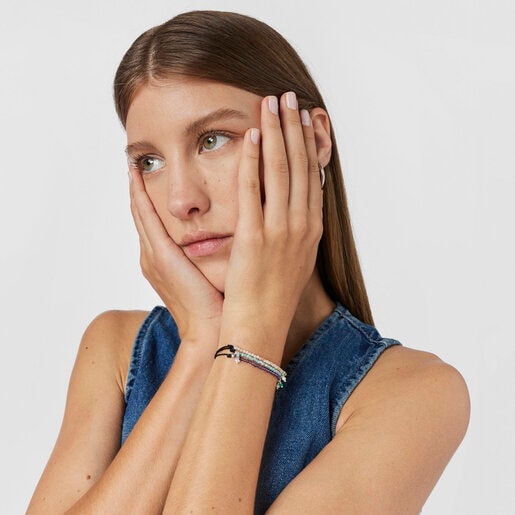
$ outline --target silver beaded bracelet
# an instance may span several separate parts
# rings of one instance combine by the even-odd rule
[[[283,388],[287,375],[285,371],[273,363],[250,352],[232,345],[226,345],[217,350],[214,356],[215,359],[220,356],[225,356],[229,358],[234,358],[235,363],[244,362],[249,364],[274,376],[277,380],[276,390],[277,389]]]

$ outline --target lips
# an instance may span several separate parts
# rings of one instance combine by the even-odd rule
[[[224,246],[229,241],[232,236],[225,234],[211,233],[202,231],[186,235],[180,243],[181,246],[187,257],[206,257],[214,254]]]

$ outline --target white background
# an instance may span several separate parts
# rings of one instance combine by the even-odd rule
[[[140,33],[184,10],[203,8],[234,10],[256,16],[278,29],[299,50],[320,84],[332,116],[343,159],[355,230],[377,326],[384,335],[401,339],[405,345],[435,352],[460,370],[468,382],[472,400],[472,416],[468,434],[423,509],[428,514],[504,514],[514,511],[515,414],[513,367],[515,355],[512,331],[515,251],[513,243],[515,170],[515,3],[511,0],[409,0],[269,1],[99,1],[79,2],[21,0],[0,6],[0,298],[1,314],[0,431],[0,513],[22,514],[58,434],[68,379],[82,331],[96,314],[110,308],[150,308],[158,301],[139,273],[137,240],[128,209],[124,135],[112,107],[111,86],[114,71],[125,50]]]

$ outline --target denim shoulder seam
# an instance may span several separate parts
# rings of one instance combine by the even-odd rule
[[[382,344],[385,339],[379,336],[378,338],[374,338],[369,334],[363,330],[363,329],[352,314],[348,311],[343,313],[343,316],[350,325],[356,330],[366,339],[370,342],[376,344]],[[374,326],[370,326],[374,328],[373,329],[377,330]]]
[[[124,395],[125,403],[128,402],[140,365],[143,346],[147,335],[149,327],[153,322],[159,318],[165,308],[162,306],[155,306],[149,313],[143,322],[138,332],[134,342],[132,350]]]

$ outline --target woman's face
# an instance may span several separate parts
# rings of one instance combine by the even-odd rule
[[[126,124],[128,143],[127,151],[130,162],[142,172],[147,192],[170,237],[181,247],[186,255],[218,290],[224,291],[225,276],[238,214],[237,175],[243,137],[248,127],[260,127],[260,109],[261,97],[237,88],[217,83],[188,78],[174,78],[161,85],[144,86],[138,91],[129,108]]]

